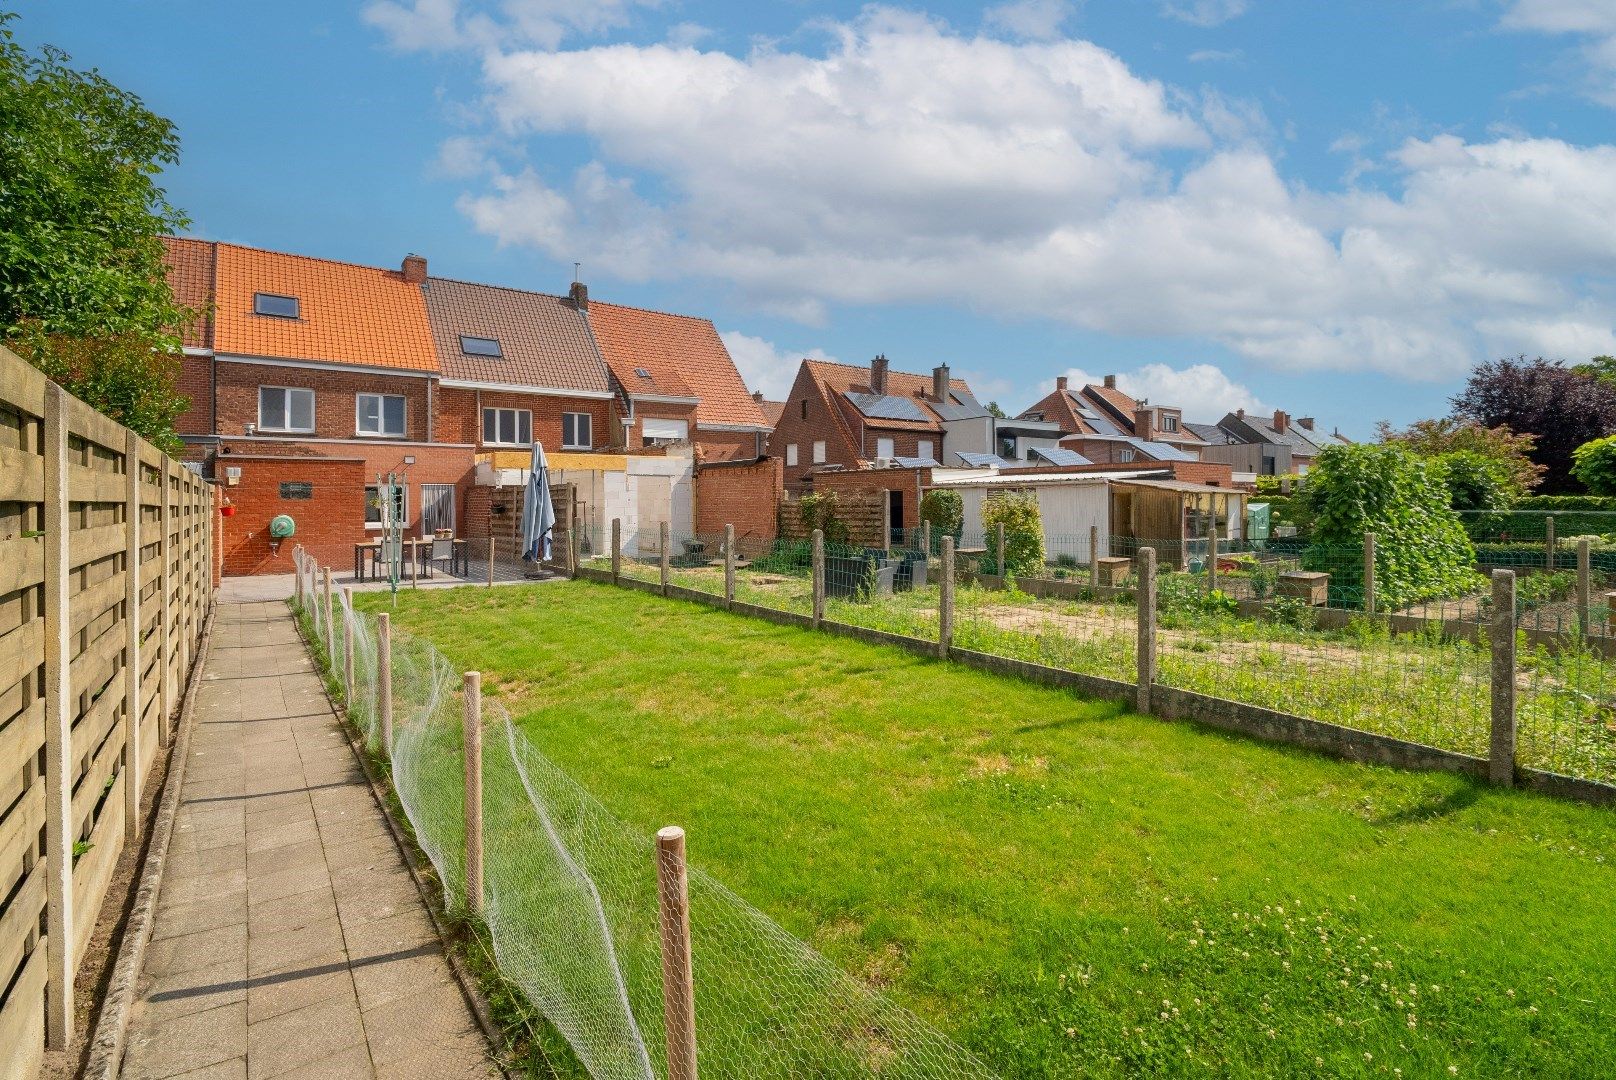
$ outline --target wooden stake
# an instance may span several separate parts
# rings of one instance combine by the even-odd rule
[[[733,605],[735,599],[736,579],[735,530],[733,524],[726,524],[724,535],[724,594],[727,605]]]
[[[480,913],[483,903],[482,733],[480,672],[471,671],[464,674],[463,730],[465,778],[464,785],[464,812],[466,901],[469,912]]]
[[[684,831],[675,825],[658,830],[656,838],[657,852],[665,1028],[669,1080],[697,1080],[697,1055],[689,919],[688,879]]]
[[[342,587],[343,606],[343,647],[344,705],[351,716],[354,709],[354,656],[355,650],[352,605],[352,591],[350,587]]]
[[[322,643],[328,665],[334,666],[335,658],[336,631],[333,616],[332,585],[332,572],[329,566],[321,567],[323,574],[324,641]]]
[[[621,574],[621,518],[613,518],[611,529],[611,571],[612,583],[615,585],[619,583]]]
[[[1154,547],[1142,547],[1138,551],[1137,596],[1137,681],[1136,706],[1138,713],[1149,714],[1151,701],[1151,690],[1156,673],[1156,587],[1157,552]]]
[[[1216,520],[1215,501],[1214,495],[1212,508],[1209,518],[1207,573],[1207,588],[1209,596],[1216,588],[1218,535]]]
[[[72,853],[76,833],[72,804],[72,786],[75,757],[72,746],[73,703],[71,698],[69,589],[70,583],[70,532],[74,527],[68,511],[68,432],[66,395],[54,382],[46,385],[43,447],[44,615],[43,670],[44,676],[45,794],[44,823],[47,921],[47,983],[45,1025],[46,1047],[65,1050],[74,1038],[75,1020],[74,984],[76,968],[73,945],[75,925]]]
[[[1589,538],[1584,537],[1578,541],[1577,555],[1576,610],[1578,634],[1586,637],[1591,631],[1590,617],[1591,601],[1591,551]]]
[[[391,755],[393,716],[393,699],[390,613],[383,612],[378,615],[378,702],[380,741],[383,756],[390,761]]]
[[[1007,581],[1009,576],[1005,562],[1005,527],[1002,521],[996,524],[996,571],[999,576]]]
[[[1516,721],[1516,638],[1515,615],[1516,583],[1514,571],[1496,568],[1493,572],[1493,615],[1491,631],[1491,724],[1488,775],[1493,783],[1503,786],[1513,786],[1517,736]]]
[[[1099,530],[1097,525],[1091,525],[1089,531],[1089,575],[1091,587],[1099,587]]]
[[[812,536],[811,578],[812,600],[812,627],[818,630],[823,622],[825,605],[825,559],[824,534],[822,529],[815,529]]]
[[[486,583],[488,587],[493,587],[494,581],[495,541],[493,523],[491,516],[489,527],[488,545],[486,571]]]
[[[953,535],[943,535],[942,543],[940,574],[939,631],[939,657],[945,659],[949,656],[953,638],[955,609],[954,582],[955,553]]]
[[[662,521],[659,527],[659,577],[662,596],[668,595],[671,578],[670,547],[671,543],[670,526],[667,521]]]

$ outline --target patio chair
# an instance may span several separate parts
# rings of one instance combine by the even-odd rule
[[[446,572],[452,573],[454,557],[454,542],[452,538],[446,539],[439,538],[432,541],[428,560],[429,572],[439,563],[443,563]]]

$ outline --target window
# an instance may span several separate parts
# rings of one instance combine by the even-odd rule
[[[932,440],[923,439],[917,441],[917,457],[923,460],[928,459],[934,459],[934,445]]]
[[[386,395],[362,393],[356,396],[356,432],[363,436],[394,436],[401,437],[405,435],[405,398],[400,395]]]
[[[307,389],[264,386],[259,389],[258,429],[262,431],[301,432],[312,432],[314,428],[314,391]]]
[[[668,445],[689,440],[689,424],[688,420],[645,417],[642,421],[642,438],[645,443],[651,445]]]
[[[424,536],[433,536],[437,530],[443,529],[452,533],[455,527],[455,487],[451,484],[422,484],[421,491],[422,526]]]
[[[467,355],[499,358],[503,356],[500,344],[497,339],[462,335],[460,341],[462,352]]]
[[[1124,463],[1132,462],[1135,458],[1135,451],[1131,449],[1121,449],[1119,456],[1119,460]]]
[[[377,485],[366,485],[365,490],[365,528],[379,530],[385,527],[383,511],[382,487]],[[393,488],[394,498],[394,511],[397,521],[403,524],[408,524],[408,510],[407,485],[400,484]]]
[[[1019,442],[1017,436],[1000,434],[997,439],[998,451],[998,456],[1007,461],[1013,461],[1020,460],[1019,449]]]
[[[894,440],[891,438],[878,438],[876,456],[879,458],[891,458],[895,455]]]
[[[816,464],[821,464],[826,462],[826,442],[821,440],[813,442],[812,461]]]
[[[301,316],[299,299],[295,297],[264,293],[254,293],[254,313],[258,315],[292,319],[297,319]]]
[[[486,444],[520,446],[532,444],[531,412],[527,410],[492,408],[483,408],[483,441]]]
[[[785,452],[785,463],[787,467],[794,467],[798,465],[798,444],[792,443],[786,445]]]
[[[800,418],[806,420],[808,417],[808,403],[806,398],[800,401]]]
[[[638,367],[634,369],[637,376],[641,378],[648,379],[652,377],[649,371],[641,367]]]
[[[564,412],[562,416],[562,449],[590,449],[592,445],[592,416],[588,413]]]
[[[1165,432],[1175,432],[1179,431],[1179,421],[1177,417],[1173,416],[1162,416],[1162,427]]]

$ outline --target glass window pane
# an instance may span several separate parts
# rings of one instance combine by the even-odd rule
[[[314,426],[314,396],[311,390],[287,391],[290,408],[290,427],[302,430],[312,430]]]
[[[269,429],[285,428],[285,392],[277,388],[260,388],[260,426]]]
[[[499,410],[499,442],[509,443],[514,441],[514,430],[515,414],[510,410]]]
[[[390,396],[383,399],[384,411],[384,421],[383,430],[386,434],[395,435],[403,435],[405,431],[405,398],[396,396]]]
[[[577,445],[584,447],[592,447],[592,416],[588,414],[578,414],[580,431]]]
[[[485,443],[497,442],[497,415],[495,410],[489,409],[483,409],[483,433],[482,438]]]
[[[358,396],[358,431],[375,434],[379,429],[379,411],[380,401],[376,395],[363,394]]]
[[[531,412],[524,410],[518,414],[519,430],[515,441],[524,445],[531,444],[532,440],[531,429]]]
[[[365,520],[367,524],[380,524],[382,520],[380,489],[374,485],[366,485],[365,490]]]

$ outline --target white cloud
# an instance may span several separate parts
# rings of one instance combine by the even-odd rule
[[[1074,5],[1068,0],[1016,0],[986,9],[983,22],[989,27],[1003,32],[1012,37],[1030,40],[1047,40],[1059,37],[1062,24],[1074,13]]]
[[[1243,50],[1237,49],[1221,50],[1208,49],[1191,52],[1187,57],[1190,62],[1197,63],[1232,62],[1241,60],[1244,56]]]
[[[834,357],[817,348],[805,350],[780,349],[772,342],[734,330],[720,332],[720,336],[749,389],[762,392],[767,399],[779,401],[785,399],[803,359],[835,361]]]
[[[1616,146],[1505,136],[1472,143],[1451,136],[1405,140],[1391,156],[1372,159],[1386,177],[1381,190],[1321,192],[1285,179],[1263,142],[1271,137],[1260,109],[1207,91],[1191,94],[1136,75],[1116,56],[1083,40],[1012,42],[962,34],[921,15],[872,8],[854,22],[829,24],[830,45],[820,53],[765,45],[743,57],[663,44],[485,52],[489,132],[518,152],[555,135],[587,138],[596,159],[570,176],[495,163],[459,206],[488,235],[628,279],[701,279],[728,284],[755,307],[816,324],[832,304],[947,304],[1012,318],[1050,318],[1113,334],[1208,340],[1280,369],[1380,370],[1413,378],[1450,379],[1480,355],[1532,351],[1531,341],[1590,341],[1562,327],[1616,324]],[[1337,147],[1368,164],[1366,143],[1345,138]]]
[[[1214,423],[1230,412],[1242,409],[1256,413],[1270,411],[1245,385],[1232,381],[1221,368],[1206,362],[1176,369],[1165,363],[1149,363],[1132,371],[1116,373],[1118,388],[1132,397],[1159,405],[1179,407],[1184,410],[1186,419],[1196,422]],[[1071,367],[1064,373],[1073,389],[1089,383],[1101,385],[1104,376]],[[1046,382],[1039,393],[1046,394],[1054,389],[1054,382]]]
[[[1579,60],[1585,71],[1585,89],[1588,96],[1606,105],[1616,108],[1616,4],[1609,0],[1515,0],[1501,18],[1501,24],[1505,29],[1559,35],[1579,35],[1588,39],[1577,51]]]
[[[503,0],[494,16],[457,0],[370,0],[361,13],[365,21],[383,32],[395,48],[408,51],[443,51],[469,46],[492,48],[510,44],[531,45],[552,50],[573,34],[598,35],[629,24],[633,8],[656,6],[659,0]]]
[[[1162,5],[1163,15],[1201,27],[1213,27],[1243,15],[1250,7],[1249,0],[1188,0],[1184,2],[1174,2],[1170,0]]]

